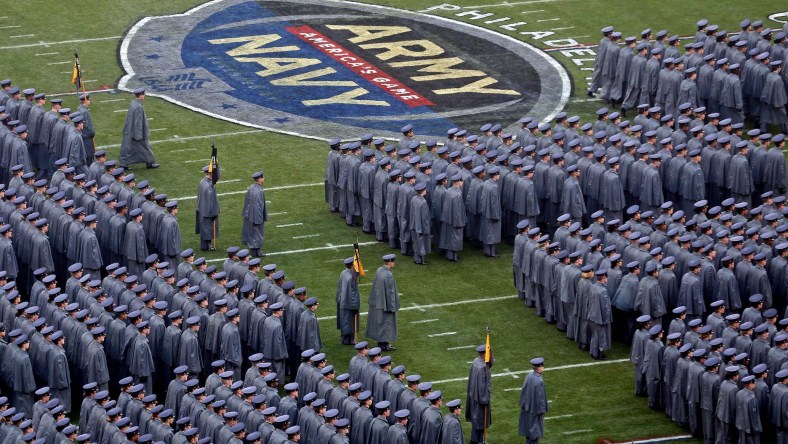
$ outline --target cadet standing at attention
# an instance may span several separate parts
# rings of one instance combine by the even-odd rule
[[[392,253],[381,257],[384,263],[376,272],[375,278],[372,284],[369,300],[369,312],[366,329],[366,336],[377,341],[381,350],[395,350],[394,346],[389,343],[397,339],[397,312],[400,308],[399,295],[392,271],[395,265],[396,256]]]
[[[344,260],[345,268],[341,273],[336,294],[337,312],[337,327],[340,331],[342,345],[349,345],[355,342],[355,336],[358,331],[358,316],[360,305],[360,296],[358,288],[358,279],[356,273],[353,268],[354,257],[349,257]]]
[[[211,173],[207,166],[202,169],[205,174],[198,187],[196,223],[196,234],[200,235],[201,251],[211,251],[216,249],[212,242],[217,238],[219,233],[218,218],[220,211],[218,200],[215,188],[212,182]]]
[[[520,401],[520,411],[519,434],[526,437],[525,444],[537,444],[540,437],[544,436],[544,416],[548,409],[548,405],[544,382],[542,376],[544,369],[544,358],[535,358],[530,361],[534,368],[533,372],[528,374],[525,379],[521,392]]]
[[[250,185],[247,191],[242,214],[243,218],[242,238],[242,242],[248,246],[253,257],[260,257],[264,242],[264,224],[268,220],[268,216],[264,188],[265,178],[263,172],[258,171],[251,175],[254,183]]]

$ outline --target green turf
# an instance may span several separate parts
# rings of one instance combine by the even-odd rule
[[[485,328],[490,326],[495,359],[494,373],[527,371],[529,359],[539,354],[546,357],[548,370],[545,374],[549,404],[545,443],[584,443],[686,434],[661,414],[649,410],[644,399],[633,397],[632,367],[626,362],[551,371],[550,367],[594,362],[589,357],[514,298],[417,310],[412,308],[400,313],[400,337],[393,359],[430,381],[465,377],[475,354],[471,348],[447,349],[483,343]],[[158,99],[148,98],[145,103],[160,170],[134,169],[138,176],[149,179],[155,188],[173,198],[195,196],[201,168],[209,156],[212,137],[181,141],[175,139],[215,134],[223,173],[218,193],[244,191],[254,170],[264,169],[271,217],[267,229],[266,251],[277,252],[374,241],[373,237],[346,226],[340,218],[327,212],[321,186],[271,190],[282,185],[322,183],[326,146],[321,142],[259,131],[197,114]],[[181,12],[201,2],[192,0],[91,1],[79,3],[44,0],[36,2],[7,2],[0,18],[0,62],[3,77],[12,77],[21,88],[33,86],[48,93],[71,92],[70,73],[74,47],[78,49],[89,90],[116,84],[123,72],[118,62],[120,39],[47,45],[37,43],[120,36],[144,16]],[[657,3],[559,0],[480,8],[475,9],[496,14],[480,21],[454,15],[462,11],[433,11],[438,15],[484,26],[548,50],[547,40],[574,37],[584,45],[598,42],[599,28],[612,23],[625,35],[638,35],[643,28],[663,29],[686,36],[694,34],[694,22],[702,16],[732,31],[742,17],[761,18],[784,9],[784,4],[775,0],[755,2],[717,2],[712,10],[705,2],[694,3],[672,0]],[[418,267],[402,257],[395,269],[403,308],[514,295],[510,269],[511,247],[503,245],[501,259],[485,260],[477,249],[466,249],[459,264],[449,264],[433,254],[428,267]],[[267,259],[287,271],[287,275],[323,301],[317,316],[334,316],[333,294],[342,265],[341,259],[352,254],[351,248],[274,255]],[[519,389],[524,374],[493,378],[493,422],[488,438],[493,443],[516,443]],[[95,93],[92,108],[99,146],[107,146],[111,157],[117,158],[122,123],[131,94]],[[573,78],[573,97],[566,109],[588,120],[601,103],[584,99],[586,71],[560,52],[551,52]],[[222,210],[219,250],[240,242],[240,213],[243,203],[243,193],[219,197]],[[332,318],[320,322],[329,359],[343,369],[353,350],[340,345]],[[521,31],[543,31],[563,27],[552,36],[536,40],[483,21],[504,17],[529,23]],[[183,247],[199,245],[193,227],[194,200],[182,200],[180,215]],[[385,244],[362,246],[362,258],[371,275],[379,264],[379,256],[390,251]],[[418,0],[378,0],[373,3],[421,11],[442,2]],[[464,398],[464,381],[439,384],[447,399]],[[628,348],[617,343],[610,354],[612,360],[628,358]],[[502,3],[496,0],[452,1],[452,5],[467,6]],[[78,107],[75,96],[65,96],[63,106]],[[370,286],[361,286],[364,301]],[[427,335],[449,332],[457,334],[433,337]],[[221,259],[219,251],[206,256]],[[778,27],[782,24],[767,21],[767,26]],[[288,227],[275,226],[302,223]]]

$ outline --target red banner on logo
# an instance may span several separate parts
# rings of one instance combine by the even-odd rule
[[[396,79],[375,66],[349,51],[342,46],[306,25],[294,27],[288,27],[287,30],[365,79],[369,81],[410,107],[425,106],[433,106],[434,103]]]

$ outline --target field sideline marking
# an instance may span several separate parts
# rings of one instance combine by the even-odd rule
[[[265,191],[270,191],[288,189],[307,187],[317,186],[321,186],[324,184],[322,183],[312,183],[300,184],[286,185],[275,187],[265,188]],[[217,196],[225,196],[230,195],[243,194],[247,192],[247,190],[242,190],[238,191],[228,192],[222,193],[218,193]],[[197,196],[188,196],[182,197],[172,200],[193,200],[197,198]],[[367,243],[368,245],[377,242]]]
[[[36,35],[34,34],[26,34],[24,35],[19,35],[9,36],[9,38],[18,38],[29,37],[33,37]]]
[[[409,322],[412,324],[428,323],[438,321],[438,319],[436,318],[434,319],[429,319],[413,321]]]
[[[60,53],[58,52],[51,52],[49,53],[36,53],[35,56],[43,56],[56,55]]]
[[[221,180],[216,183],[218,184],[227,183],[231,183],[238,182],[242,179],[231,179],[227,180]]]
[[[266,253],[266,256],[282,255],[293,254],[315,251],[324,250],[353,247],[354,244],[345,244],[341,245],[333,245],[321,247],[317,247],[294,250],[275,252]],[[372,241],[370,242],[362,242],[357,245],[362,246],[377,244],[377,241]],[[205,262],[222,262],[227,258],[221,258],[217,259],[210,259]],[[325,319],[335,319],[337,316],[332,316],[330,317],[326,317]],[[407,310],[407,307],[400,310]],[[318,320],[324,319],[325,318],[318,318]],[[363,315],[365,315],[368,313],[364,312]],[[469,303],[475,301],[467,301]]]
[[[577,368],[593,366],[615,364],[631,361],[627,358],[625,359],[603,361],[598,361],[576,364],[567,365],[552,367],[546,367],[544,371],[560,370]],[[514,371],[492,374],[492,377],[511,376],[515,376],[529,373],[534,370],[527,370]],[[433,384],[439,384],[455,382],[467,381],[467,376],[464,377],[448,379],[436,381],[432,381]]]
[[[419,309],[428,309],[467,304],[480,302],[501,301],[499,300],[513,299],[517,297],[517,295],[509,295],[505,296],[492,297],[488,298],[462,300],[444,303],[427,304],[418,306]],[[416,310],[418,307],[410,306],[400,308],[400,311],[407,311]],[[329,320],[336,319],[336,316],[326,316],[322,317],[318,317],[317,320]],[[375,241],[376,242],[371,242],[359,243],[360,246],[379,243]],[[362,312],[359,314],[363,316],[368,314],[368,312]],[[348,244],[343,247],[352,247],[354,244]],[[315,248],[318,249],[328,249],[328,247]],[[458,379],[459,380],[467,380],[467,377]],[[218,261],[222,261],[225,259],[219,259]],[[468,346],[468,348],[474,347],[476,346]]]
[[[52,45],[63,44],[78,43],[98,41],[111,40],[119,39],[123,36],[119,36],[101,37],[97,38],[79,39],[61,41],[53,42],[42,42],[27,44],[8,46],[0,47],[0,50],[9,49],[18,49],[41,46],[48,47]]]

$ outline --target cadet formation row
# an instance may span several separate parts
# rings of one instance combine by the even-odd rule
[[[71,385],[83,386],[103,399],[119,392],[119,381],[148,398],[165,392],[172,370],[177,367],[176,378],[208,376],[207,362],[222,362],[222,370],[239,379],[245,356],[255,357],[251,373],[261,373],[257,386],[277,388],[287,375],[295,376],[301,350],[321,350],[322,344],[316,318],[317,300],[306,296],[306,288],[297,288],[272,264],[261,267],[260,258],[266,214],[262,172],[255,173],[245,203],[243,241],[252,251],[231,247],[221,271],[195,256],[192,249],[181,251],[177,204],[155,190],[99,151],[86,168],[75,168],[68,157],[40,163],[41,180],[25,163],[3,162],[10,186],[0,185],[2,232],[0,320],[0,339],[4,364],[0,369],[0,387],[10,395],[9,423],[19,426],[4,431],[54,442],[63,437],[49,430],[31,434],[26,420],[42,406],[64,415],[81,402],[79,393],[71,393]],[[197,228],[203,249],[210,249],[217,234],[218,202],[208,168],[198,190]],[[473,398],[482,395],[489,404],[489,369],[482,363],[475,371],[488,377],[469,401],[473,404],[474,441],[481,441],[483,406]],[[464,440],[459,426],[452,424],[419,441],[419,428],[408,427],[415,442],[458,442]],[[24,141],[26,127],[7,118],[2,120],[10,135]],[[132,437],[138,424],[142,441],[148,438],[143,423],[124,421]],[[421,410],[404,412],[416,424],[421,418]],[[178,416],[159,408],[169,426]],[[365,421],[355,442],[366,442]],[[86,429],[70,430],[61,425],[68,437]],[[73,131],[81,117],[72,115],[75,124],[65,131]],[[4,91],[14,91],[9,82],[3,81]],[[449,406],[459,414],[459,401]],[[434,396],[429,404],[438,404],[440,396]],[[87,427],[97,442],[95,427]],[[89,96],[82,95],[81,100],[89,106]],[[60,99],[51,101],[59,112]],[[70,111],[60,113],[66,123]],[[32,154],[32,143],[22,142]],[[266,278],[257,279],[263,267]],[[65,291],[57,284],[65,281]],[[79,441],[90,439],[87,433]]]
[[[678,35],[669,36],[666,30],[657,31],[655,40],[651,28],[640,32],[640,40],[635,36],[625,37],[621,46],[622,34],[609,25],[601,30],[603,36],[597,49],[593,73],[587,94],[592,97],[601,89],[601,98],[615,106],[620,106],[622,114],[641,105],[664,107],[666,114],[677,115],[680,103],[689,103],[693,107],[704,106],[711,112],[720,112],[722,119],[729,118],[736,124],[749,117],[765,133],[769,125],[776,125],[784,132],[788,132],[788,117],[786,113],[788,74],[783,64],[788,61],[788,49],[786,45],[787,24],[783,26],[783,30],[764,28],[762,21],[743,20],[740,25],[741,31],[737,33],[720,30],[718,26],[703,19],[698,21],[695,36],[684,42],[681,53],[682,40]]]
[[[214,362],[214,374],[223,374],[227,386],[264,419],[258,426],[237,426],[238,413],[220,414],[223,399],[212,399],[210,412],[200,416],[225,426],[222,433],[192,416],[193,433],[182,427],[183,441],[232,442],[248,433],[250,442],[298,442],[297,415],[277,408],[270,413],[285,375],[298,380],[299,356],[309,358],[323,347],[315,315],[318,303],[272,264],[264,266],[246,250],[231,246],[221,272],[188,249],[172,256],[159,248],[166,238],[165,221],[171,218],[176,228],[172,237],[177,241],[177,205],[125,172],[99,151],[89,172],[95,171],[99,182],[109,183],[96,190],[96,179],[84,180],[64,161],[58,161],[51,181],[36,180],[21,167],[13,166],[19,188],[0,189],[2,217],[11,223],[2,225],[0,331],[2,392],[9,395],[0,414],[3,434],[13,440],[63,442],[75,436],[95,442],[158,441],[171,442],[173,421],[181,418],[180,411],[155,406],[156,394],[172,394],[172,371],[181,382],[193,377],[192,387],[209,373],[206,362]],[[374,384],[369,378],[347,397],[367,402],[359,420],[348,409],[342,416],[320,407],[326,391],[309,412],[315,411],[313,422],[326,423],[320,438],[303,442],[346,442],[348,433],[359,433],[354,442],[380,442],[385,434],[413,433],[415,442],[463,442],[458,416],[461,403],[452,402],[445,427],[440,411],[441,395],[424,390],[420,403],[433,407],[426,415],[419,408],[384,408],[397,397],[379,397],[372,405]],[[152,416],[115,406],[93,407],[71,391],[71,386],[86,386],[84,395],[104,404],[122,388],[131,392]],[[383,365],[372,365],[372,379],[390,378],[390,357],[384,358]],[[65,415],[81,404],[81,428],[69,428]],[[420,441],[421,426],[405,428],[409,420],[416,424],[429,416],[430,431]],[[256,376],[250,385],[240,381],[246,355],[253,359],[246,376]],[[373,437],[373,410],[385,421],[385,432],[378,426]],[[401,367],[391,373],[400,376],[398,384],[379,384],[404,391]],[[108,212],[109,228],[100,229],[98,213]],[[57,221],[57,235],[47,236],[50,218]],[[346,389],[357,380],[342,376],[339,386]],[[331,384],[334,372],[330,369],[319,376]],[[144,227],[157,219],[161,213],[158,229]],[[281,441],[268,436],[276,425]],[[116,261],[101,269],[104,256]],[[74,258],[92,259],[88,268]],[[140,206],[124,204],[144,197]],[[388,416],[400,416],[390,428]],[[73,243],[87,236],[91,242]],[[257,278],[262,267],[266,278]],[[147,233],[163,233],[150,239]],[[337,390],[336,397],[349,390]]]
[[[332,139],[326,170],[325,188],[330,210],[340,212],[351,226],[359,215],[365,232],[374,232],[380,242],[387,237],[390,245],[422,264],[432,245],[445,252],[447,259],[457,261],[465,239],[484,245],[484,256],[497,257],[496,244],[503,240],[513,242],[518,221],[527,220],[531,228],[538,226],[551,232],[563,223],[557,218],[564,213],[576,221],[590,224],[600,212],[607,221],[625,221],[625,210],[633,204],[656,219],[666,201],[691,220],[696,209],[721,218],[723,201],[745,219],[753,219],[758,228],[779,225],[785,214],[774,207],[784,208],[788,177],[784,154],[785,136],[768,134],[754,128],[745,134],[742,124],[684,103],[679,106],[681,116],[663,115],[660,107],[641,109],[634,122],[622,121],[619,113],[600,108],[597,122],[581,125],[578,117],[559,112],[554,125],[538,123],[530,117],[521,119],[524,128],[515,135],[503,132],[501,125],[483,125],[482,136],[470,135],[464,130],[451,129],[443,147],[432,139],[423,145],[413,138],[411,125],[402,128],[405,136],[397,146],[365,134],[359,142],[344,143]],[[668,216],[667,225],[674,223]]]

